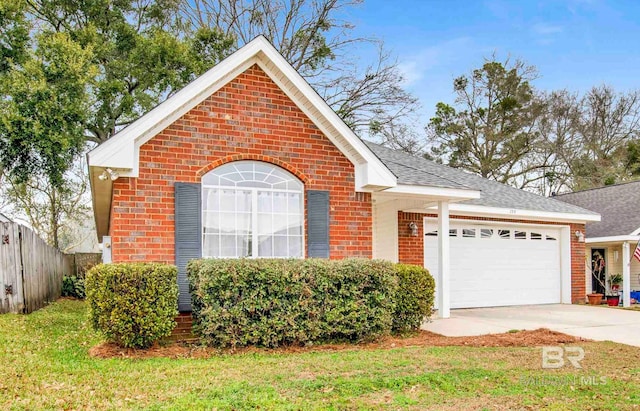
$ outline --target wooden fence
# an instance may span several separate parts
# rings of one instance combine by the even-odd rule
[[[30,229],[15,223],[0,223],[0,313],[30,313],[41,308],[49,302],[53,301],[60,297],[61,293],[63,275],[74,273],[73,259],[54,248],[50,246]]]

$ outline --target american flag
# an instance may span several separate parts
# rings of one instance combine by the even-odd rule
[[[633,256],[639,261],[640,261],[640,241],[639,241],[635,249]]]

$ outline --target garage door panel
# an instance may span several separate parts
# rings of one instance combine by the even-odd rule
[[[561,296],[559,229],[546,227],[524,226],[502,226],[490,223],[479,225],[466,222],[451,223],[452,233],[450,237],[451,256],[450,271],[451,308],[554,303],[560,302]],[[433,234],[425,237],[425,265],[436,277],[438,264],[438,242],[435,233],[435,223],[426,223],[424,232]]]

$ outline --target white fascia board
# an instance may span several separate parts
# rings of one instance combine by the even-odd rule
[[[463,200],[475,199],[480,198],[481,191],[469,189],[445,188],[441,187],[425,186],[412,185],[398,184],[397,186],[382,190],[381,193],[396,194],[404,194],[434,197]]]
[[[500,218],[515,218],[538,219],[547,221],[570,222],[579,222],[600,221],[600,215],[553,212],[534,210],[508,208],[492,207],[468,204],[463,204],[458,203],[450,205],[450,211],[460,213],[478,216]]]
[[[299,91],[314,107],[316,111],[330,123],[343,138],[361,157],[356,159],[350,152],[349,148],[340,143],[326,127],[320,129],[349,159],[356,169],[356,189],[372,186],[395,187],[397,179],[393,174],[353,132],[302,77],[277,51],[263,36],[259,36],[224,60],[110,139],[90,152],[88,156],[90,166],[115,168],[124,176],[137,177],[140,147],[187,112],[254,64],[258,64],[309,117],[319,127],[321,123],[315,113],[311,113],[295,96]],[[265,58],[270,60],[294,87],[283,83],[278,76],[274,76],[261,60]]]
[[[136,149],[151,139],[159,132],[174,122],[187,112],[257,61],[252,58],[259,50],[258,43],[252,42],[227,58],[217,65],[131,124],[111,138],[97,147],[88,154],[89,166],[95,166],[134,170],[134,174],[137,176],[138,151]]]
[[[640,228],[637,229],[630,234],[633,236],[640,236]]]
[[[617,242],[636,242],[640,239],[640,235],[623,235],[621,236],[597,237],[590,238],[586,238],[585,241],[587,243],[594,243]]]

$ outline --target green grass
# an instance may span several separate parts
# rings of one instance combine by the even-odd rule
[[[88,349],[102,340],[88,327],[84,302],[62,300],[28,316],[0,315],[0,409],[150,409],[154,410],[213,409],[305,409],[491,409],[538,408],[561,409],[627,409],[640,406],[640,349],[612,343],[581,343],[586,352],[582,371],[566,367],[560,370],[541,370],[539,348],[505,348],[423,347],[367,351],[361,350],[289,354],[263,353],[224,355],[206,359],[93,359],[88,354]]]

